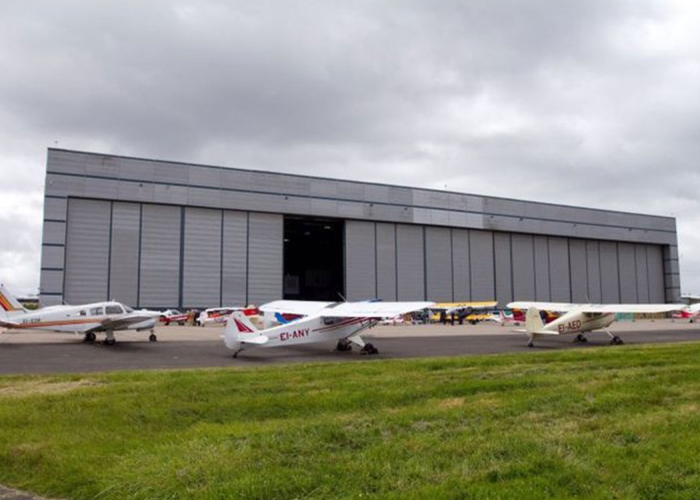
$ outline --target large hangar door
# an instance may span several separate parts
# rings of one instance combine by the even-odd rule
[[[290,216],[284,217],[284,298],[295,300],[316,300],[339,301],[345,296],[343,271],[344,223],[340,220]]]

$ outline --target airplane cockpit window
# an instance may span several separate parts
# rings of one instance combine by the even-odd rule
[[[347,318],[337,317],[324,317],[323,320],[323,324],[326,325],[333,325],[338,323],[344,319],[346,319]]]
[[[86,316],[86,311],[84,310],[80,310],[79,313],[80,316]]]
[[[121,306],[117,305],[110,305],[106,306],[106,314],[108,315],[121,314],[123,313]]]
[[[135,311],[130,307],[128,306],[124,306],[124,308],[127,313],[131,313]]]
[[[98,315],[102,315],[103,313],[103,308],[101,307],[90,308],[90,315],[96,316]]]

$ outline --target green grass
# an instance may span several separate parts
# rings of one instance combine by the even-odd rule
[[[700,498],[700,343],[460,358],[296,365],[269,368],[131,372],[62,376],[0,377],[0,480],[2,484],[61,498],[320,498]]]

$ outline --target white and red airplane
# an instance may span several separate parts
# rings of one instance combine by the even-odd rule
[[[337,351],[350,351],[353,344],[361,348],[361,354],[377,354],[378,350],[370,343],[365,343],[359,334],[363,330],[375,325],[379,320],[431,307],[434,302],[365,302],[343,303],[288,301],[269,302],[259,308],[264,313],[296,314],[304,317],[280,325],[258,330],[241,311],[236,311],[228,318],[224,338],[226,347],[234,351],[233,358],[237,357],[240,352],[251,347],[275,347],[320,342],[337,341]]]
[[[682,309],[672,314],[672,319],[688,319],[692,323],[700,317],[700,303],[690,305],[686,306]]]
[[[525,321],[526,331],[529,338],[527,346],[533,348],[535,338],[539,336],[552,336],[576,334],[574,342],[587,342],[585,334],[594,330],[604,330],[611,339],[611,344],[624,344],[619,336],[612,334],[608,328],[615,320],[617,313],[659,313],[676,311],[686,306],[682,304],[582,304],[535,302],[512,302],[507,305],[508,309],[527,310]],[[546,324],[542,319],[540,312],[544,311],[562,312],[560,317]]]
[[[4,285],[0,283],[0,327],[20,330],[25,329],[80,333],[84,335],[84,340],[88,342],[95,341],[97,332],[104,332],[105,336],[104,345],[113,345],[115,341],[114,332],[120,330],[150,330],[149,340],[154,341],[158,340],[153,330],[160,313],[156,311],[150,311],[144,310],[136,311],[117,302],[109,301],[75,306],[63,305],[46,307],[33,311],[25,309],[8,291]]]

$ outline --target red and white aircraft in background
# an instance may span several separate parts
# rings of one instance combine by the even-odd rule
[[[526,332],[529,338],[527,346],[533,348],[535,338],[539,336],[552,336],[576,334],[574,342],[587,342],[585,334],[594,330],[604,330],[611,339],[611,344],[624,344],[619,336],[614,335],[608,328],[616,319],[616,313],[659,313],[676,311],[683,308],[685,304],[583,304],[561,303],[531,302],[511,302],[507,307],[511,309],[526,310]],[[540,314],[541,310],[561,312],[561,316],[547,324],[543,321]]]
[[[259,309],[266,314],[296,314],[304,317],[280,325],[258,330],[245,315],[238,310],[230,316],[227,323],[224,338],[226,347],[234,351],[234,358],[242,351],[251,347],[275,347],[320,342],[337,341],[337,351],[350,351],[353,344],[361,348],[362,354],[377,354],[378,350],[370,343],[365,343],[358,333],[373,326],[380,320],[432,307],[433,302],[367,302],[343,303],[292,301],[281,300],[262,305]]]
[[[153,330],[160,313],[156,311],[150,311],[144,310],[136,311],[117,302],[110,301],[74,306],[64,305],[52,306],[31,311],[24,308],[8,291],[4,285],[0,283],[0,327],[20,330],[25,329],[80,333],[84,335],[85,341],[91,342],[96,340],[96,333],[101,332],[105,334],[104,345],[111,345],[115,343],[114,332],[120,330],[150,330],[149,340],[154,341],[158,340]]]
[[[692,323],[700,317],[700,303],[696,303],[685,307],[682,309],[672,314],[672,319],[688,319]]]

